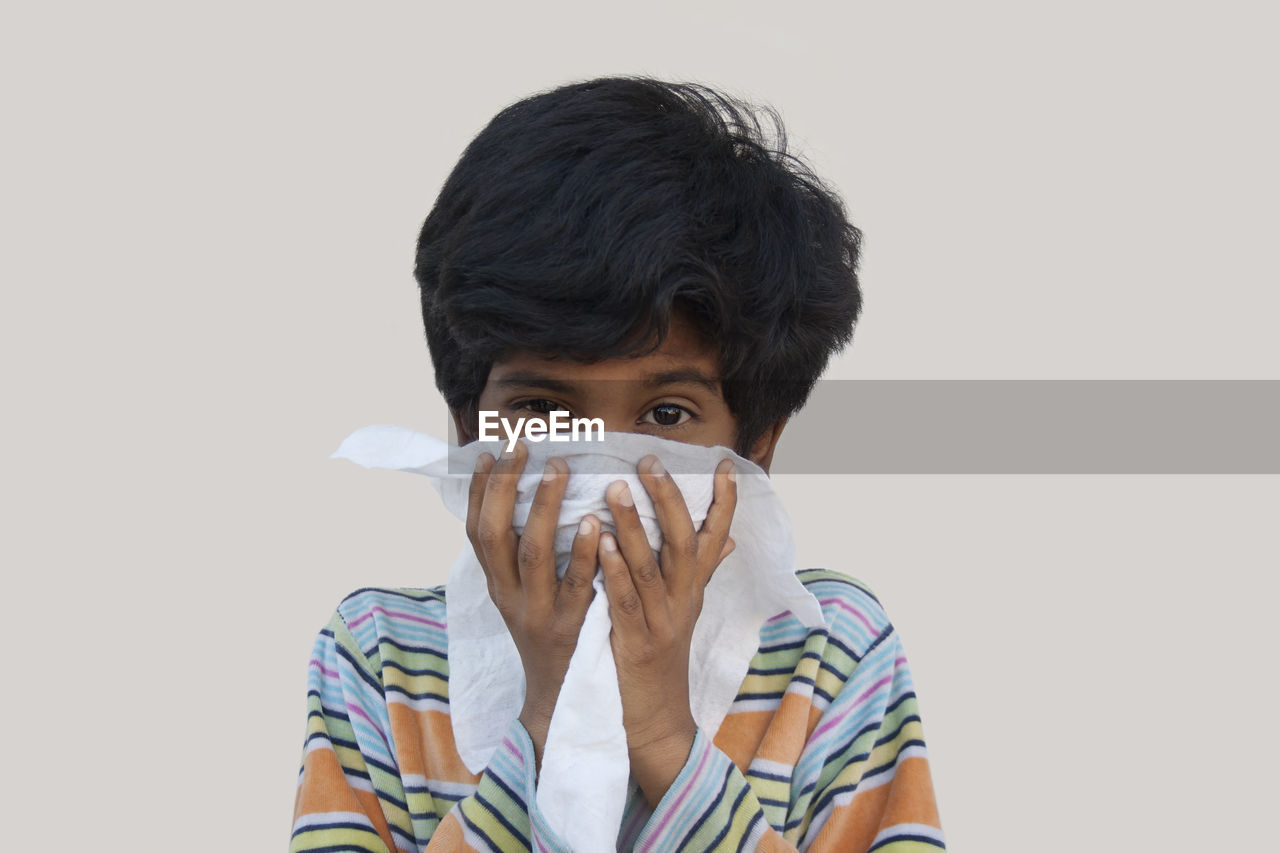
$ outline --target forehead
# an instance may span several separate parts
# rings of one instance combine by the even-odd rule
[[[492,365],[489,376],[489,386],[533,376],[563,381],[619,380],[632,381],[646,381],[666,375],[686,374],[714,382],[719,381],[719,354],[715,347],[687,323],[677,320],[672,322],[668,336],[657,349],[644,355],[612,358],[588,363],[518,351]]]

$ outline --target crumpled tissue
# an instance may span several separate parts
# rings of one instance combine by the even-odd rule
[[[601,441],[525,442],[529,453],[518,487],[512,526],[521,534],[547,458],[563,458],[571,469],[556,531],[557,572],[563,576],[578,524],[586,514],[595,514],[607,531],[614,528],[604,494],[610,482],[626,480],[652,548],[658,552],[663,539],[654,508],[635,468],[645,454],[656,454],[677,483],[696,527],[704,520],[711,501],[715,466],[728,455],[736,463],[738,499],[730,534],[737,545],[709,581],[691,645],[689,681],[692,717],[708,737],[714,736],[730,707],[758,646],[761,624],[787,610],[808,627],[824,626],[820,605],[794,574],[795,551],[790,519],[762,469],[724,446],[705,447],[642,434],[605,432]],[[537,783],[536,802],[549,826],[575,851],[614,850],[629,785],[629,764],[616,671],[609,639],[611,626],[601,573],[594,581],[596,594],[588,610],[550,724]],[[484,571],[469,544],[454,562],[447,581],[446,612],[448,635],[450,717],[459,754],[470,771],[481,774],[521,710],[524,696],[524,675],[517,649],[488,593]],[[469,482],[476,458],[484,451],[498,456],[506,443],[486,440],[455,447],[434,436],[400,426],[374,425],[353,432],[332,456],[368,466],[426,474],[453,515],[465,520]]]

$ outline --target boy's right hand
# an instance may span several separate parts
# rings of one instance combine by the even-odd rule
[[[522,535],[517,536],[512,525],[517,483],[529,454],[523,442],[517,442],[515,448],[496,461],[489,453],[480,454],[470,484],[466,532],[486,576],[490,597],[500,612],[520,654],[525,675],[525,702],[519,718],[531,737],[539,764],[552,713],[594,591],[592,585],[597,568],[597,550],[601,529],[599,520],[590,514],[583,519],[574,540],[569,566],[562,579],[557,580],[554,540],[562,500],[570,473],[566,461],[554,457],[548,460]]]

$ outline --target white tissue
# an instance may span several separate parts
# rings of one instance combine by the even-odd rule
[[[738,501],[730,532],[737,547],[719,566],[707,587],[690,652],[690,702],[695,721],[708,736],[714,736],[733,701],[758,646],[761,623],[788,609],[807,627],[824,625],[820,605],[794,575],[794,545],[789,517],[762,469],[726,448],[699,446],[641,434],[606,432],[603,441],[526,442],[529,453],[518,487],[513,526],[521,533],[547,458],[563,457],[571,469],[556,532],[557,573],[563,575],[578,522],[590,512],[609,530],[614,525],[603,495],[610,482],[627,480],[651,546],[660,550],[662,539],[654,508],[636,473],[636,465],[646,454],[656,454],[678,484],[696,527],[701,524],[711,503],[714,469],[722,458],[732,457],[737,471]],[[609,641],[611,626],[601,576],[596,575],[596,595],[589,608],[550,725],[537,784],[537,803],[550,825],[574,851],[614,850],[625,804],[629,766],[616,671]],[[483,570],[468,544],[454,562],[447,584],[451,722],[460,756],[471,772],[482,772],[523,705],[524,678],[518,652],[488,592]],[[333,455],[365,465],[428,475],[450,512],[465,520],[470,474],[481,451],[499,455],[503,442],[491,441],[452,447],[436,437],[402,427],[378,424],[354,432]]]

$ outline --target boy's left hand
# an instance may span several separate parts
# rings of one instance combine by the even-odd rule
[[[728,535],[736,504],[736,480],[731,459],[724,459],[716,468],[712,503],[700,530],[696,530],[679,488],[654,455],[643,458],[637,467],[642,483],[653,501],[663,537],[660,561],[656,561],[625,481],[613,482],[605,494],[618,534],[602,533],[598,548],[612,622],[611,643],[617,669],[632,772],[651,806],[656,807],[685,764],[697,730],[690,708],[688,676],[691,640],[708,580],[735,545]]]

